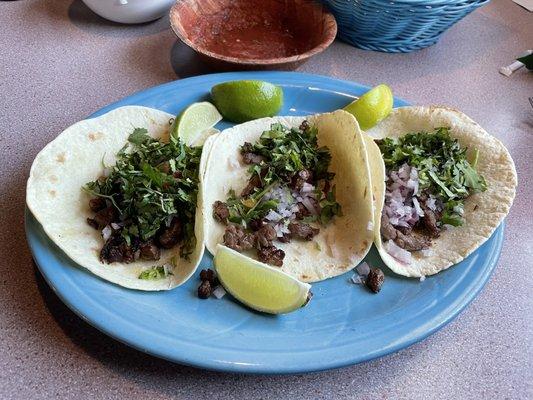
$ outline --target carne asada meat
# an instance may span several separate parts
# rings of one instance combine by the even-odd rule
[[[105,208],[107,207],[106,202],[104,198],[100,197],[98,197],[90,199],[89,204],[91,211],[96,212],[100,211]]]
[[[149,240],[149,241],[142,244],[141,244],[139,248],[140,252],[140,258],[144,260],[157,260],[160,258],[160,254],[161,254],[160,250],[155,243],[151,240]]]
[[[384,281],[385,276],[382,270],[378,268],[374,268],[370,270],[365,282],[366,285],[372,292],[377,293],[381,290],[381,287]]]
[[[314,228],[308,224],[300,222],[291,222],[288,227],[293,237],[301,238],[308,241],[313,239],[312,238],[319,233],[319,228]]]
[[[263,156],[256,154],[252,152],[247,152],[242,154],[242,159],[245,164],[259,164],[266,159]]]
[[[283,261],[285,254],[283,250],[279,249],[274,246],[270,246],[268,247],[263,247],[258,250],[257,253],[259,261],[268,264],[280,267],[283,265]]]
[[[213,205],[213,215],[216,220],[220,222],[226,223],[230,215],[229,210],[226,203],[220,201],[216,201]]]
[[[425,215],[421,219],[421,223],[431,237],[436,238],[440,235],[440,229],[437,224],[439,219],[440,215],[428,207],[425,203],[426,202],[421,200],[420,205]]]
[[[276,239],[277,236],[276,231],[272,225],[267,224],[263,226],[256,232],[255,231],[256,241],[257,248],[268,247],[272,246],[272,241]]]
[[[291,234],[289,233],[283,233],[283,236],[277,238],[280,242],[285,243],[290,243],[291,239]]]
[[[256,231],[257,231],[262,227],[267,224],[267,222],[264,218],[262,219],[254,219],[250,221],[248,225],[251,230]]]
[[[176,245],[180,241],[181,237],[182,229],[182,224],[178,218],[174,218],[171,222],[169,227],[164,229],[158,236],[158,242],[161,248],[169,249]]]
[[[260,177],[258,174],[254,173],[251,177],[248,183],[241,193],[241,197],[245,197],[249,196],[253,192],[255,188],[262,188],[263,186],[262,179],[266,174],[268,172],[268,168],[265,168],[261,170]]]
[[[106,226],[117,220],[118,220],[118,215],[117,211],[112,205],[101,210],[96,213],[94,219],[93,219],[98,226],[98,229],[102,229]]]
[[[303,187],[304,183],[312,181],[313,175],[311,171],[305,169],[298,171],[293,177],[291,183],[293,189],[300,191]]]
[[[134,252],[132,248],[128,246],[124,239],[121,235],[113,235],[106,241],[103,247],[100,252],[100,261],[105,263],[122,262],[126,263],[130,263],[134,261]]]
[[[295,214],[296,219],[303,219],[303,218],[311,215],[311,212],[305,207],[303,203],[299,202],[297,204],[298,210]]]
[[[381,219],[381,234],[385,240],[392,240],[400,247],[409,251],[417,251],[425,249],[429,247],[431,243],[430,239],[422,235],[412,231],[407,231],[404,233],[396,228],[390,223],[389,219],[385,213],[383,213]]]
[[[300,124],[299,128],[300,130],[305,132],[306,131],[310,128],[309,122],[306,120],[305,120]]]
[[[246,233],[242,226],[231,224],[226,227],[226,229],[223,237],[225,246],[238,251],[248,250],[254,248],[255,242],[255,235],[252,233]]]

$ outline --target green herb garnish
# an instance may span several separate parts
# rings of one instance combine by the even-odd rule
[[[155,266],[151,268],[143,271],[142,271],[138,277],[138,279],[147,280],[158,280],[166,278],[168,275],[172,275],[172,273],[170,272],[166,272],[165,268],[162,266]]]
[[[390,171],[396,171],[405,163],[417,169],[419,180],[419,193],[425,191],[438,197],[442,200],[444,207],[441,223],[457,226],[462,225],[463,221],[462,212],[464,199],[474,193],[485,191],[487,187],[486,181],[475,169],[478,157],[478,152],[474,150],[472,165],[467,159],[467,148],[461,147],[457,140],[450,136],[449,128],[441,127],[432,132],[425,132],[409,133],[399,138],[387,138],[377,141],[384,158],[386,169]]]
[[[136,128],[128,139],[128,143],[119,151],[115,165],[108,176],[86,184],[83,189],[90,194],[108,199],[120,213],[120,217],[126,226],[120,232],[129,245],[135,237],[143,241],[151,240],[170,218],[178,218],[182,224],[184,235],[183,245],[180,250],[180,255],[186,257],[195,248],[194,224],[198,186],[198,174],[201,152],[201,147],[188,147],[177,138],[171,137],[170,142],[166,143],[150,137],[146,129]]]
[[[317,138],[318,130],[315,126],[308,126],[304,129],[286,127],[279,123],[271,124],[271,129],[263,132],[259,140],[253,145],[247,144],[242,147],[242,152],[251,152],[261,156],[265,159],[259,164],[251,165],[248,171],[253,178],[254,174],[262,182],[262,187],[256,189],[249,195],[244,198],[238,197],[234,191],[230,191],[227,203],[230,213],[229,222],[246,224],[253,220],[260,219],[267,215],[270,210],[274,210],[278,207],[279,201],[272,199],[265,201],[262,197],[279,183],[281,187],[286,187],[297,172],[307,170],[312,172],[314,181],[326,180],[331,181],[335,175],[328,171],[331,160],[331,156],[328,147],[319,147]],[[314,222],[319,221],[325,225],[335,215],[340,215],[342,209],[335,199],[334,186],[325,195],[321,190],[317,191],[321,211],[320,215],[308,218],[307,222]]]

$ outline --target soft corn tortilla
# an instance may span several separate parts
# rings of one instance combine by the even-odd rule
[[[335,172],[336,197],[342,208],[342,216],[337,216],[326,226],[320,228],[320,233],[311,241],[294,240],[286,244],[276,241],[275,245],[285,251],[286,255],[281,269],[298,279],[307,282],[315,282],[339,275],[353,268],[365,257],[371,246],[373,238],[372,226],[373,220],[373,207],[368,162],[362,134],[354,117],[342,110],[331,113],[305,117],[283,117],[265,118],[245,123],[223,131],[213,139],[212,149],[203,179],[206,246],[211,253],[215,255],[217,243],[223,243],[223,236],[226,226],[213,218],[212,207],[215,200],[226,201],[230,188],[240,193],[248,181],[248,165],[241,163],[240,146],[247,142],[256,143],[264,130],[269,130],[272,123],[280,123],[289,127],[297,127],[306,119],[318,127],[318,143],[328,147],[332,156],[330,171]]]
[[[446,227],[438,238],[434,240],[431,248],[431,255],[424,257],[417,252],[412,252],[413,260],[409,265],[400,262],[388,254],[383,247],[380,231],[380,217],[384,203],[385,183],[385,166],[378,146],[374,143],[366,143],[370,161],[376,203],[375,212],[375,243],[383,260],[388,267],[398,274],[410,277],[418,277],[435,274],[460,262],[486,241],[500,224],[508,213],[514,199],[517,182],[517,178],[514,163],[508,151],[500,141],[486,132],[482,127],[460,111],[448,108],[431,106],[432,107],[404,107],[393,110],[389,117],[367,132],[372,138],[399,137],[410,132],[431,131],[439,127],[449,127],[451,135],[457,139],[462,146],[468,148],[467,156],[477,148],[479,155],[477,171],[486,178],[487,190],[470,196],[465,200],[464,212],[465,223],[459,227]]]
[[[187,260],[179,258],[179,246],[169,250],[162,251],[161,259],[157,261],[138,261],[129,264],[121,263],[103,264],[99,259],[99,253],[103,243],[101,233],[87,224],[86,218],[93,215],[88,206],[89,196],[81,189],[84,184],[98,178],[103,172],[102,161],[107,165],[115,165],[115,154],[127,143],[127,139],[135,127],[146,128],[151,136],[157,138],[168,138],[172,115],[158,110],[136,106],[129,106],[116,109],[100,117],[81,121],[68,128],[38,154],[32,166],[27,184],[27,205],[47,234],[72,260],[101,278],[125,287],[142,290],[166,290],[171,289],[183,283],[193,274],[203,255],[204,245],[201,202],[202,196],[201,187],[198,196],[195,230],[197,242],[194,251]],[[143,270],[170,262],[173,256],[176,264],[172,275],[160,280],[143,280],[137,278]]]

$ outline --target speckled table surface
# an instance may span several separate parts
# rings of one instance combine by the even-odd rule
[[[63,305],[37,272],[25,242],[23,224],[25,184],[32,159],[60,130],[103,106],[140,89],[179,78],[207,72],[187,48],[177,42],[165,19],[143,26],[127,27],[109,23],[92,14],[79,0],[0,1],[0,129],[0,227],[0,399],[74,398],[79,399],[143,398],[158,399],[175,398],[340,399],[350,398],[415,399],[522,399],[533,398],[533,273],[533,246],[527,235],[533,230],[533,190],[528,184],[533,173],[533,111],[526,98],[533,95],[533,74],[522,71],[507,79],[496,71],[533,43],[533,15],[508,0],[494,0],[455,26],[434,47],[411,54],[386,54],[362,51],[337,42],[299,70],[353,80],[370,85],[389,81],[396,94],[418,104],[439,103],[460,108],[506,144],[515,160],[520,182],[515,203],[507,220],[504,248],[497,270],[479,297],[452,323],[428,339],[395,354],[360,365],[327,372],[296,376],[244,376],[202,371],[165,362],[126,347],[92,328]]]

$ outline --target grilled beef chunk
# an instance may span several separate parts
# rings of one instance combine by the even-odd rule
[[[140,245],[139,249],[140,251],[140,258],[144,260],[158,260],[160,257],[160,250],[155,243],[151,240],[148,241]]]
[[[254,231],[257,231],[262,227],[267,224],[267,221],[264,219],[254,219],[249,222],[249,228]]]
[[[169,227],[166,228],[159,234],[158,239],[159,246],[166,249],[169,249],[176,245],[181,239],[182,227],[180,220],[178,218],[174,218],[171,222]]]
[[[90,209],[94,212],[97,212],[106,208],[106,202],[104,198],[100,197],[95,197],[97,198],[90,199],[89,204]]]
[[[226,228],[223,238],[226,246],[237,251],[249,250],[253,248],[255,244],[255,235],[251,233],[246,233],[242,227],[238,225],[230,224]]]
[[[116,210],[113,206],[109,206],[97,212],[94,218],[94,220],[98,225],[98,229],[102,229],[106,226],[118,219],[118,214]]]
[[[260,248],[257,252],[258,258],[261,262],[280,267],[283,265],[283,261],[285,254],[283,250],[279,249],[274,246],[270,246],[268,247],[264,247]]]
[[[266,224],[259,229],[255,234],[256,238],[256,246],[259,248],[272,246],[272,241],[276,239],[277,236],[276,231],[272,225]]]
[[[248,183],[241,193],[241,197],[245,197],[249,196],[253,192],[255,188],[261,188],[263,187],[262,178],[267,174],[268,170],[268,168],[264,168],[261,170],[260,177],[258,174],[254,173],[251,177]]]
[[[309,122],[306,120],[305,120],[300,124],[299,128],[300,130],[305,132],[306,131],[310,128]]]
[[[229,210],[226,203],[220,201],[216,201],[213,205],[213,215],[216,220],[220,222],[226,223],[230,215]]]
[[[291,239],[291,234],[289,233],[284,233],[283,236],[277,238],[280,242],[285,243],[290,243]]]
[[[311,215],[311,212],[305,207],[303,203],[299,202],[298,204],[297,202],[297,206],[299,210],[299,211],[295,213],[296,220],[297,219],[303,219],[303,218]]]
[[[213,285],[215,284],[217,279],[215,271],[214,271],[210,269],[205,269],[200,272],[200,277],[201,281],[208,281]]]
[[[212,293],[212,288],[210,282],[204,279],[198,288],[198,297],[201,299],[206,299],[210,297]]]
[[[124,239],[121,235],[113,235],[107,240],[101,250],[100,255],[100,261],[107,263],[120,262],[129,263],[134,261],[134,252],[132,248],[128,246]]]
[[[381,219],[381,234],[385,240],[393,240],[400,247],[409,251],[416,251],[428,248],[431,243],[430,239],[422,235],[412,231],[406,230],[405,233],[397,229],[390,223],[389,219],[385,213],[383,213]]]
[[[95,229],[98,229],[99,227],[99,226],[95,219],[89,218],[86,219],[86,220],[89,225]]]
[[[308,224],[300,222],[291,222],[288,227],[290,231],[292,236],[306,240],[312,240],[313,237],[319,233],[319,229],[313,227]]]
[[[299,171],[293,176],[291,183],[292,188],[299,191],[302,189],[304,183],[309,182],[311,182],[313,177],[311,171],[304,169]]]
[[[384,281],[385,276],[381,269],[377,268],[373,268],[375,269],[371,269],[365,281],[366,286],[367,286],[372,292],[377,293],[381,290],[381,287]]]
[[[425,203],[426,202],[421,200],[420,205],[425,215],[421,219],[421,223],[431,237],[436,238],[440,235],[440,229],[437,225],[439,217],[438,213],[430,209]]]
[[[381,228],[380,230],[381,234],[385,240],[392,240],[396,239],[397,234],[397,230],[395,228],[389,221],[389,219],[385,212],[383,212],[381,218]]]
[[[266,159],[262,156],[251,152],[247,152],[242,154],[242,159],[245,164],[259,164]]]

